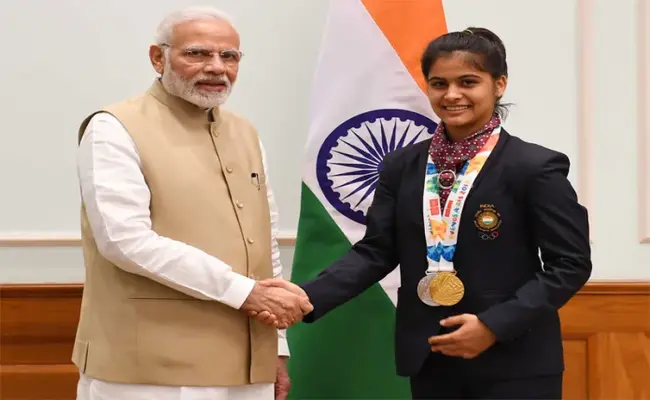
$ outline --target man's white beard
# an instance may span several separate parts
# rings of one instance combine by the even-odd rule
[[[187,79],[177,74],[171,66],[169,61],[166,61],[164,72],[162,75],[161,81],[165,89],[171,94],[179,97],[201,108],[208,109],[221,106],[228,98],[231,92],[232,86],[231,82],[225,74],[217,75],[201,74],[191,78]],[[225,90],[221,92],[214,92],[202,91],[197,88],[196,83],[202,80],[219,81],[226,86]]]

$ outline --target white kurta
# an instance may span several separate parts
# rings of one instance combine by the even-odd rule
[[[162,279],[168,286],[197,298],[222,302],[234,308],[240,307],[253,287],[254,281],[247,277],[233,272],[230,266],[197,248],[159,235],[151,229],[149,204],[150,194],[140,167],[140,160],[133,140],[116,118],[106,113],[94,115],[86,129],[78,150],[78,171],[81,193],[91,228],[101,254],[110,261],[130,272]],[[274,396],[274,384],[257,384],[238,387],[169,387],[142,385],[128,385],[99,381],[81,374],[79,382],[77,400],[272,400]],[[278,228],[278,211],[271,188],[267,184],[272,232],[272,253],[273,275],[279,278],[282,274],[282,268],[277,240]],[[289,350],[284,330],[279,330],[279,356],[289,356]],[[265,153],[262,147],[263,164],[266,172],[267,167]]]

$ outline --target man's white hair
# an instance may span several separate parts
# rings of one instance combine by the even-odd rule
[[[181,23],[197,20],[214,19],[227,22],[234,28],[233,18],[226,13],[214,7],[190,7],[170,13],[162,20],[157,29],[155,40],[157,45],[168,44],[171,42],[174,27]]]

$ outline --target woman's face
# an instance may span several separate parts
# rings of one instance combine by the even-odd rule
[[[455,52],[448,55],[439,57],[431,67],[427,79],[428,95],[432,108],[445,125],[450,134],[464,136],[470,135],[480,129],[493,116],[496,101],[505,91],[507,80],[504,75],[495,81],[489,73],[479,70],[473,64],[470,58],[477,56],[462,52]]]

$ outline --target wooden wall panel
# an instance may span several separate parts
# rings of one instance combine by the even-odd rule
[[[617,332],[613,333],[596,333],[588,339],[590,363],[589,376],[596,379],[589,379],[589,391],[599,398],[622,399],[650,399],[650,387],[648,383],[650,376],[650,342],[643,332]]]
[[[645,283],[591,283],[586,287],[561,310],[561,316],[565,350],[566,366],[564,392],[564,399],[650,399],[650,282]]]
[[[570,340],[564,340],[565,367],[564,382],[564,399],[588,399],[588,385],[586,380],[588,367],[587,343],[583,340]]]
[[[64,400],[75,399],[76,391],[77,371],[70,361],[80,306],[82,291],[82,285],[9,285],[0,287],[0,400]]]
[[[590,283],[561,310],[566,362],[564,396],[565,400],[600,399],[650,399],[650,283]],[[77,372],[70,359],[80,305],[82,290],[81,285],[0,285],[0,400],[75,400]]]
[[[2,365],[0,391],[0,399],[5,400],[73,400],[76,398],[76,387],[78,376],[76,367],[71,364],[58,365],[54,364],[50,365]]]

